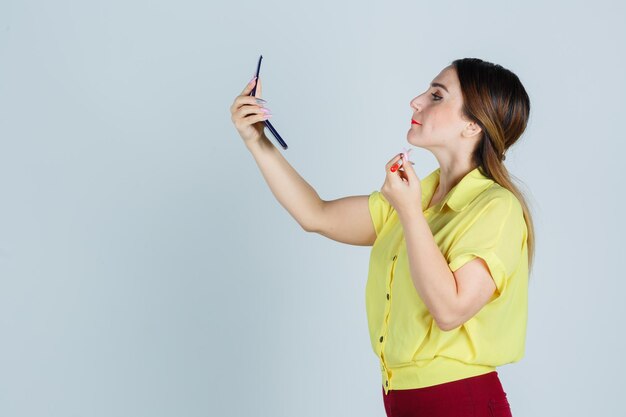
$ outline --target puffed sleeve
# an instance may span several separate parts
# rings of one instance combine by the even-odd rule
[[[517,268],[522,260],[523,245],[527,237],[526,227],[521,206],[514,196],[510,195],[505,197],[496,197],[491,200],[471,218],[464,222],[465,226],[460,231],[451,246],[447,258],[451,271],[455,271],[468,262],[477,257],[483,258],[488,267],[500,294],[505,290],[508,279]]]
[[[379,235],[385,223],[388,219],[390,215],[393,208],[389,202],[385,198],[380,191],[373,191],[369,196],[369,210],[376,233],[377,237]]]

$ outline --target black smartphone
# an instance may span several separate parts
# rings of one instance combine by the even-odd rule
[[[281,137],[276,130],[268,120],[264,120],[263,123],[270,131],[279,144],[281,145],[283,149],[287,149],[288,147],[284,140]],[[263,57],[261,54],[258,61],[256,73],[257,81],[259,76],[261,63]],[[257,84],[256,83],[249,96],[255,96]]]

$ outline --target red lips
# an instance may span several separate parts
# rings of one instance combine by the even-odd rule
[[[420,125],[422,124],[418,122],[413,119],[411,120],[411,124],[415,124]]]

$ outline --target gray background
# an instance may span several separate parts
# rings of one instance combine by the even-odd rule
[[[283,154],[325,200],[369,193],[382,187],[385,163],[405,146],[411,113],[409,104],[452,59],[474,56],[503,65],[518,74],[531,97],[532,109],[527,132],[508,154],[506,164],[528,197],[536,225],[537,255],[531,281],[526,357],[498,369],[515,416],[610,415],[623,408],[622,391],[625,384],[624,285],[619,265],[624,236],[623,201],[625,16],[623,2],[502,2],[306,2],[107,1],[0,1],[0,416],[384,416],[378,360],[370,348],[365,311],[365,288],[370,248],[342,244],[302,230],[274,198],[232,124],[229,107],[255,71],[258,55],[264,55],[261,76],[273,123],[291,147]],[[411,153],[421,179],[437,167],[437,160],[422,148]]]

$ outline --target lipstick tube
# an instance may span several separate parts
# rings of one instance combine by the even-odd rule
[[[400,159],[390,168],[391,173],[392,172],[396,172],[403,164],[404,157]],[[409,162],[414,165],[414,162],[410,161],[407,162]]]
[[[391,172],[396,172],[403,164],[403,158],[402,158],[396,162],[390,169]]]

